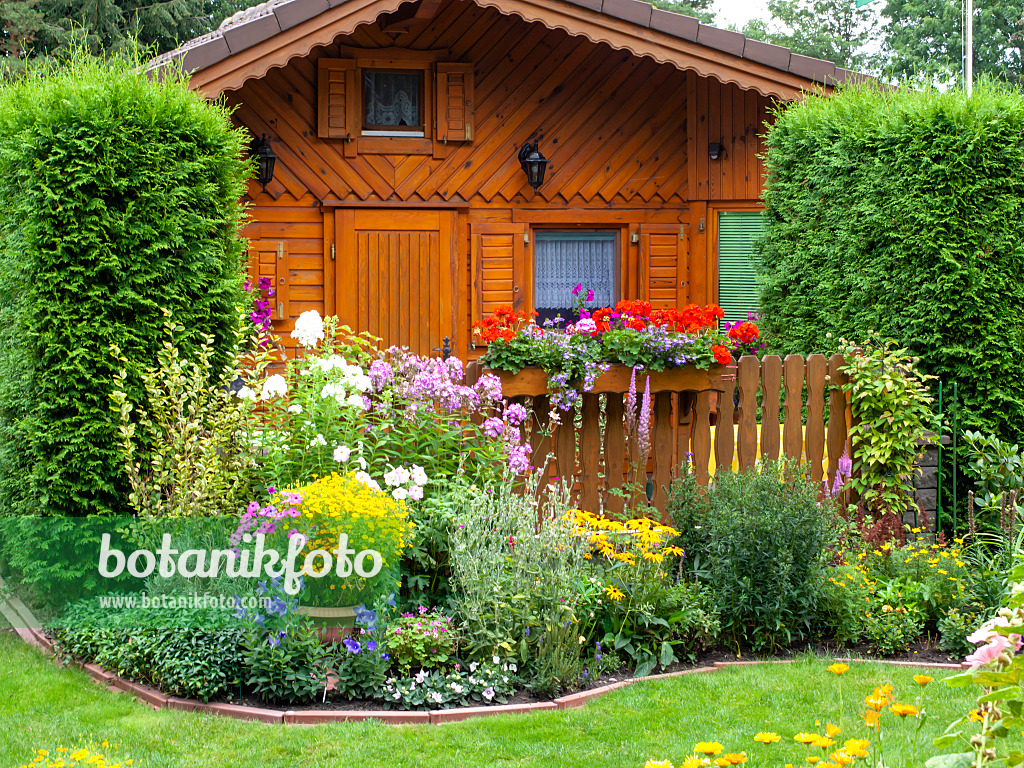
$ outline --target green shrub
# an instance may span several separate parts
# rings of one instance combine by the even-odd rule
[[[6,512],[79,515],[127,510],[127,483],[119,449],[118,418],[109,401],[119,363],[109,352],[114,343],[126,359],[128,398],[135,403],[143,401],[142,371],[154,367],[162,339],[163,307],[186,329],[178,344],[183,356],[191,357],[207,334],[214,338],[215,364],[224,364],[235,340],[241,299],[243,245],[239,238],[246,167],[242,134],[232,129],[227,108],[209,102],[173,78],[151,79],[136,62],[94,60],[80,56],[49,76],[27,77],[0,85],[0,494]]]
[[[756,650],[769,651],[808,636],[820,598],[826,551],[836,538],[835,511],[829,499],[819,502],[820,485],[811,482],[796,468],[770,461],[744,473],[723,472],[717,475],[695,520],[692,514],[694,507],[679,484],[673,486],[670,513],[685,517],[676,524],[690,526],[688,558],[691,565],[690,573],[708,584],[720,614],[722,637],[734,645],[749,644]]]
[[[906,652],[911,644],[921,635],[924,627],[924,615],[916,608],[911,606],[893,605],[887,603],[873,605],[873,609],[864,617],[864,636],[871,644],[873,650],[880,655],[894,655]]]
[[[445,665],[455,653],[458,643],[458,637],[451,619],[437,611],[431,612],[423,608],[417,614],[403,616],[397,619],[388,627],[386,636],[387,650],[392,660],[404,673],[408,673],[412,668],[423,669]]]
[[[1020,441],[1024,433],[1024,325],[1018,321],[1024,300],[1024,123],[1024,97],[1018,92],[980,84],[969,98],[959,90],[883,90],[867,86],[845,88],[828,97],[810,96],[781,109],[766,137],[766,230],[760,249],[761,303],[766,334],[782,353],[826,350],[828,336],[864,339],[871,330],[894,339],[922,361],[924,373],[959,382],[960,425]]]
[[[212,610],[191,610],[164,607],[113,609],[102,606],[98,598],[71,604],[62,619],[48,628],[58,653],[65,659],[97,664],[124,677],[153,685],[170,694],[204,700],[229,694],[237,690],[242,670],[244,628],[228,614]]]

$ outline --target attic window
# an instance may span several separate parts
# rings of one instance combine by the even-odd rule
[[[391,136],[424,137],[423,102],[424,70],[390,70],[365,70],[363,74],[363,136]]]

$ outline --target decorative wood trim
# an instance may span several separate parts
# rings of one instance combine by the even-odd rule
[[[561,29],[572,35],[580,35],[595,43],[604,43],[617,50],[627,50],[637,56],[649,58],[747,89],[788,100],[800,98],[805,92],[832,91],[830,87],[821,85],[812,80],[642,26],[619,20],[608,15],[559,0],[474,0],[478,5],[492,7],[506,15],[513,14],[529,22],[537,22],[551,29]],[[284,66],[291,58],[307,56],[314,47],[328,44],[340,35],[352,33],[356,28],[398,8],[409,0],[348,0],[342,4],[195,73],[190,86],[212,98],[227,90],[237,89],[248,79],[263,77],[271,68]]]
[[[378,66],[378,61],[380,66],[394,66],[396,62],[426,64],[432,64],[444,61],[451,57],[448,49],[416,50],[401,47],[373,48],[360,48],[352,46],[340,45],[339,50],[341,57],[359,59],[374,62],[371,66]]]

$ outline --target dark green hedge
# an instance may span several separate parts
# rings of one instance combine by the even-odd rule
[[[760,264],[763,323],[781,353],[819,351],[836,347],[827,334],[859,341],[872,330],[895,339],[921,357],[925,370],[946,382],[959,381],[961,425],[1024,440],[1024,95],[981,85],[969,99],[960,91],[886,91],[862,84],[827,97],[813,96],[780,111],[767,137],[766,229]]]
[[[116,366],[108,348],[115,343],[126,353],[134,402],[139,402],[139,371],[154,364],[162,333],[161,307],[169,308],[189,332],[182,345],[187,355],[201,333],[213,333],[225,355],[237,325],[243,246],[237,235],[242,213],[240,202],[247,170],[241,136],[231,129],[227,111],[189,91],[184,83],[152,81],[137,64],[81,59],[46,77],[29,77],[0,86],[0,506],[3,513],[81,514],[126,509],[125,481],[117,449],[117,420],[108,399]]]

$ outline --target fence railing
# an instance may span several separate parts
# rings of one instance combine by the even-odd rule
[[[507,401],[531,403],[535,415],[530,437],[534,467],[542,465],[547,477],[573,478],[582,510],[620,512],[624,505],[622,489],[632,463],[645,467],[638,475],[652,486],[651,502],[665,515],[668,488],[681,462],[688,459],[698,482],[707,485],[713,472],[748,469],[759,459],[773,460],[783,456],[809,462],[812,480],[833,482],[839,458],[846,447],[850,417],[847,399],[840,386],[846,382],[843,356],[814,354],[805,359],[798,355],[741,358],[735,365],[703,372],[691,367],[660,372],[637,372],[636,383],[638,408],[649,376],[651,396],[650,451],[638,457],[637,444],[625,434],[624,419],[632,370],[617,365],[596,380],[593,390],[581,395],[576,411],[561,414],[558,425],[548,423],[550,402],[545,372],[529,368],[515,375],[497,371]],[[467,366],[467,380],[474,383],[486,369],[475,361]]]

